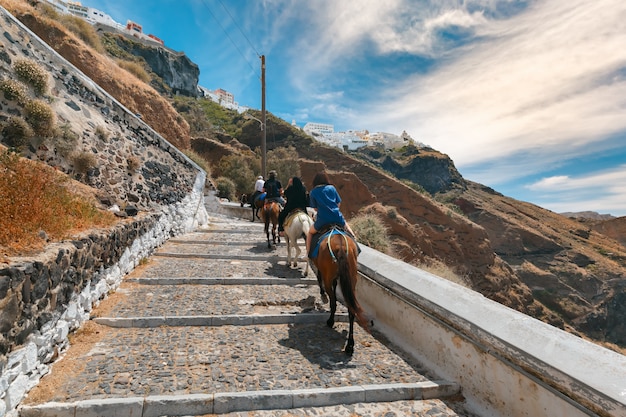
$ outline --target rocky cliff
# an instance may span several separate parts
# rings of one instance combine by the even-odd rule
[[[121,49],[134,56],[141,57],[153,72],[166,84],[170,91],[165,91],[159,88],[159,84],[152,84],[163,94],[179,94],[192,97],[199,97],[198,83],[200,71],[198,65],[194,63],[182,52],[176,52],[164,47],[145,42],[141,42],[137,39],[131,38],[111,31],[107,36]],[[101,25],[97,26],[99,31],[106,31],[107,27]]]
[[[465,188],[464,180],[456,169],[452,160],[446,155],[429,148],[411,145],[395,150],[389,150],[367,147],[359,148],[354,155],[376,165],[401,180],[407,180],[419,185],[431,194],[448,191],[458,188]]]

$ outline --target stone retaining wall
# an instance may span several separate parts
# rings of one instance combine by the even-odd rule
[[[208,218],[203,202],[203,192],[205,175],[202,171],[198,176],[194,190],[182,202],[165,207],[161,213],[148,214],[135,219],[131,219],[113,229],[90,233],[79,239],[55,245],[36,259],[25,260],[0,269],[0,327],[2,331],[0,363],[0,415],[13,413],[25,395],[49,370],[49,366],[68,346],[68,335],[89,318],[92,308],[111,291],[118,287],[124,275],[131,271],[158,246],[173,236],[193,230],[207,222]]]

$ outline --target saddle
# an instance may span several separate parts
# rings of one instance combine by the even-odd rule
[[[300,213],[308,214],[303,211],[304,210],[299,209],[295,209],[288,214],[283,224],[284,224],[284,229],[287,229],[290,225],[294,218]]]
[[[332,234],[339,234],[347,237],[353,240],[357,245],[358,253],[362,252],[361,251],[356,240],[353,235],[348,232],[341,226],[337,224],[330,224],[325,226],[315,234],[311,236],[311,243],[310,252],[308,255],[310,259],[316,258],[319,252],[320,244],[324,239]]]

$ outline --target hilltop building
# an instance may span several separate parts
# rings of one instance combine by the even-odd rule
[[[237,111],[238,113],[242,113],[248,110],[249,107],[241,106],[236,102],[233,94],[223,89],[219,88],[215,90],[210,90],[198,85],[200,92],[203,97],[208,98],[226,108]]]
[[[399,136],[394,134],[382,132],[371,133],[366,130],[357,131],[351,130],[343,132],[334,132],[334,125],[311,122],[305,124],[302,130],[310,135],[317,141],[345,150],[355,150],[364,146],[381,146],[387,149],[397,148],[409,144],[415,144],[419,146],[425,146],[413,140],[409,134],[405,131]],[[294,120],[291,125],[295,124]]]
[[[93,25],[98,24],[112,28],[120,32],[142,40],[163,45],[164,41],[154,35],[143,33],[142,26],[135,22],[128,20],[125,26],[117,22],[109,15],[99,10],[90,7],[84,6],[79,2],[60,0],[46,0],[54,9],[63,14],[70,14],[81,18]]]
[[[303,128],[303,131],[311,135],[329,135],[334,133],[334,126],[331,124],[327,124],[311,122],[307,122]]]

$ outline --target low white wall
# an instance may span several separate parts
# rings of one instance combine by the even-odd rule
[[[572,417],[593,415],[626,417],[626,357],[525,315],[486,298],[478,293],[363,246],[359,259],[359,271],[366,276],[360,279],[357,290],[357,297],[374,322],[374,328],[386,335],[392,342],[442,377],[459,383],[470,410],[482,416]]]

